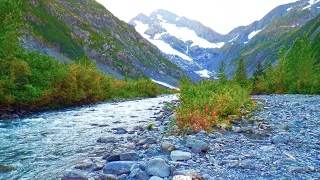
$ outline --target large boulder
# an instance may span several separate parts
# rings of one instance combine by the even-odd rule
[[[164,159],[160,158],[156,158],[149,160],[146,164],[146,171],[149,175],[161,177],[168,177],[170,174],[170,168],[169,166]]]

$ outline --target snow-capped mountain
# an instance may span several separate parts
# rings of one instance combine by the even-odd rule
[[[204,69],[205,61],[209,61],[214,60],[214,57],[217,50],[223,47],[225,43],[222,35],[196,21],[188,19],[184,17],[180,17],[166,10],[156,10],[148,16],[141,14],[132,19],[129,23],[135,26],[136,30],[144,37],[159,48],[164,53],[170,56],[169,58],[176,64],[177,64],[190,74],[197,75],[204,78],[208,78],[214,73]],[[207,72],[205,73],[199,73],[201,72]]]
[[[226,35],[222,35],[207,27],[199,22],[184,17],[180,17],[175,14],[165,10],[156,10],[148,16],[144,14],[139,14],[128,23],[133,25],[140,34],[166,54],[167,58],[179,66],[192,77],[214,78],[216,74],[215,72],[222,60],[227,63],[227,71],[230,76],[235,68],[237,60],[241,58],[245,60],[249,74],[253,71],[258,61],[262,61],[264,65],[269,61],[277,61],[276,55],[279,49],[283,45],[290,46],[294,38],[290,41],[282,41],[285,35],[301,27],[308,21],[316,17],[320,12],[320,0],[301,0],[296,2],[283,5],[277,7],[271,11],[260,20],[256,21],[249,25],[237,27]]]

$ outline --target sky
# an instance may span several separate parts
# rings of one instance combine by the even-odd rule
[[[250,24],[256,20],[260,19],[270,11],[279,5],[297,1],[298,0],[95,0],[102,4],[112,13],[120,19],[126,22],[128,22],[137,15],[141,13],[148,15],[156,9],[164,9],[172,12],[180,16],[184,16],[190,19],[196,20],[218,32],[222,34],[226,34],[236,27]]]

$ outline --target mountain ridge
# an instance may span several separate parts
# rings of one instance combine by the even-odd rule
[[[195,23],[198,25],[191,26],[195,20],[191,20],[184,17],[180,17],[173,13],[165,10],[157,10],[148,15],[140,14],[128,22],[137,28],[137,23],[141,22],[145,27],[145,31],[137,31],[143,35],[149,35],[144,37],[157,46],[161,51],[162,49],[153,41],[156,40],[162,41],[178,52],[183,54],[180,58],[173,55],[174,59],[169,57],[171,61],[179,66],[187,72],[194,72],[203,70],[207,70],[214,75],[210,78],[215,78],[216,72],[222,60],[227,63],[227,73],[230,78],[235,68],[237,59],[238,60],[244,57],[249,75],[251,75],[258,61],[262,61],[265,67],[268,61],[276,62],[277,58],[277,53],[281,45],[291,46],[293,40],[284,42],[281,38],[293,31],[297,30],[310,20],[316,17],[320,13],[319,4],[320,1],[308,0],[303,0],[295,2],[281,5],[273,9],[262,18],[246,26],[240,26],[233,29],[228,34],[222,35],[207,27],[199,22]],[[203,47],[195,45],[194,40],[188,41],[186,37],[181,37],[170,32],[170,27],[166,24],[170,24],[177,27],[175,30],[183,34],[184,28],[193,31],[200,38],[212,43],[221,43],[220,46],[212,47]],[[178,61],[183,61],[185,55],[192,59],[191,64],[197,64],[196,68],[190,67],[185,63],[184,67],[179,65]],[[210,39],[202,34],[209,34]],[[198,33],[202,31],[206,33]]]

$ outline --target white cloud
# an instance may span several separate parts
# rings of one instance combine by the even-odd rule
[[[137,0],[133,1],[125,0],[96,0],[101,3],[117,17],[127,22],[138,14],[141,13],[149,14],[156,9],[166,9],[180,16],[182,16],[199,21],[205,25],[220,33],[225,34],[232,30],[234,28],[241,25],[247,25],[261,18],[275,7],[282,4],[298,1],[296,0],[225,0],[175,0]]]

